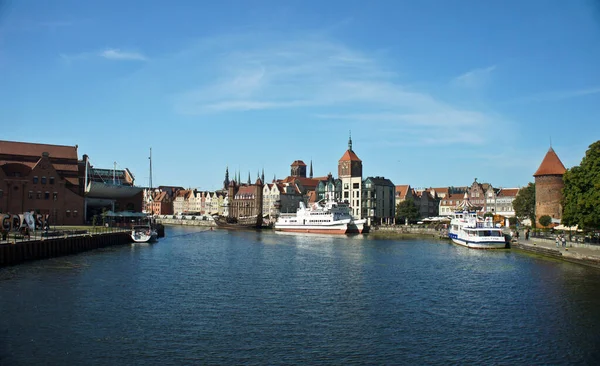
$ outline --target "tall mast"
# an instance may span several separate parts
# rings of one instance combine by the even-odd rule
[[[150,146],[149,164],[149,186],[151,192],[152,190],[152,149]]]

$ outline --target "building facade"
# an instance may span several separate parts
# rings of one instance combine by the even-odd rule
[[[80,169],[77,152],[78,146],[68,146],[40,144],[6,141],[0,141],[0,213],[20,214],[32,211],[39,214],[48,215],[50,224],[67,225],[79,225],[84,223],[83,175]]]
[[[395,186],[388,178],[378,177],[368,177],[363,181],[362,202],[362,217],[368,220],[367,225],[373,225],[390,224],[394,223],[395,215]]]
[[[263,184],[259,177],[254,184],[247,185],[249,184],[238,185],[236,181],[231,181],[228,188],[229,205],[228,212],[228,217],[239,218],[258,216],[262,219],[263,191]]]

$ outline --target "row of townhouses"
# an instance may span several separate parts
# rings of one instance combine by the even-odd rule
[[[418,208],[421,218],[439,216],[451,216],[460,202],[467,200],[483,214],[490,213],[507,217],[514,217],[515,214],[513,206],[513,202],[519,192],[519,188],[496,188],[488,183],[479,183],[476,178],[470,186],[456,187],[426,188],[413,188],[409,185],[400,185],[396,186],[396,192],[395,201],[396,205],[407,199],[412,199]]]
[[[362,178],[363,163],[353,150],[351,137],[348,142],[348,148],[338,162],[338,175],[336,179],[331,173],[322,177],[313,177],[312,160],[310,164],[310,171],[307,177],[307,165],[301,160],[294,161],[290,167],[290,175],[282,179],[275,179],[270,183],[264,183],[264,172],[252,183],[249,175],[247,183],[241,183],[239,172],[234,179],[230,180],[228,167],[226,171],[222,190],[210,192],[176,187],[159,187],[145,194],[146,211],[159,215],[175,214],[218,215],[226,216],[244,215],[255,209],[261,211],[266,221],[273,221],[281,215],[296,213],[300,202],[308,204],[322,200],[329,196],[349,203],[354,217],[367,219],[369,224],[395,224],[396,205],[407,199],[413,200],[418,208],[421,217],[450,216],[459,203],[467,199],[483,213],[489,212],[509,217],[514,215],[512,203],[518,192],[518,188],[494,188],[490,183],[480,183],[475,180],[470,186],[458,187],[424,188],[413,188],[409,185],[395,185],[387,178],[378,176]]]

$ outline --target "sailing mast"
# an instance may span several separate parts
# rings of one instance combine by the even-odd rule
[[[152,190],[152,149],[150,146],[149,164],[149,186],[151,192]]]

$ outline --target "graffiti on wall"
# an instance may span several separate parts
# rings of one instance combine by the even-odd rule
[[[5,231],[19,231],[26,227],[32,230],[41,230],[46,227],[49,223],[49,214],[36,214],[33,212],[26,212],[21,214],[4,214],[0,213],[0,228]]]

